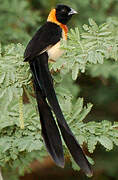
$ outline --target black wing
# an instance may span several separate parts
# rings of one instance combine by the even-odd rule
[[[56,24],[51,22],[46,22],[36,33],[30,41],[27,46],[25,51],[24,56],[25,60],[23,61],[30,61],[35,57],[40,54],[42,54],[40,53],[44,51],[49,47],[55,45],[59,40],[60,42],[60,40],[62,36],[62,31],[59,25]]]

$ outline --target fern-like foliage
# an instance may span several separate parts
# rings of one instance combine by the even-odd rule
[[[108,64],[113,63],[115,68],[117,60],[117,34],[112,30],[113,26],[108,22],[99,26],[91,19],[89,20],[90,26],[84,25],[84,30],[85,32],[80,35],[78,28],[70,31],[68,43],[62,42],[62,47],[67,52],[55,63],[50,65],[50,69],[53,69],[53,76],[57,95],[65,117],[70,127],[81,145],[85,142],[90,153],[93,153],[98,142],[108,150],[113,149],[113,145],[118,145],[118,123],[112,123],[106,120],[98,123],[93,121],[85,123],[84,120],[88,113],[91,111],[92,105],[91,103],[84,105],[83,98],[76,98],[79,91],[78,87],[73,83],[72,79],[75,80],[80,72],[84,73],[86,68],[95,77],[95,73],[99,75],[98,71],[93,69],[96,67],[99,68],[105,66],[104,61]],[[24,47],[20,44],[12,44],[1,48],[0,49],[0,115],[1,113],[0,122],[0,164],[3,168],[4,172],[4,167],[8,167],[14,169],[18,167],[20,174],[24,170],[33,159],[43,157],[46,153],[43,141],[41,135],[40,123],[36,106],[29,67],[28,63],[23,63],[23,57]],[[78,168],[72,160],[72,165],[74,169],[78,169]],[[110,70],[106,77],[113,73]],[[66,147],[64,145],[65,152],[68,152]],[[117,24],[114,23],[115,28],[117,29]],[[60,72],[55,72],[59,68]],[[116,59],[116,63],[112,61]],[[28,100],[24,99],[26,96]]]
[[[27,1],[23,0],[20,1],[16,0],[1,0],[0,3],[0,41],[5,44],[11,42],[22,42],[23,44],[29,40],[30,36],[28,32],[30,32],[31,33],[36,25],[40,20],[39,13],[35,12],[32,13],[30,6]]]
[[[66,51],[65,56],[62,58],[56,63],[52,66],[55,70],[62,67],[63,64],[65,68],[66,66],[66,72],[72,71],[72,80],[76,80],[80,71],[83,73],[85,72],[85,69],[88,64],[103,64],[104,60],[104,59],[108,59],[111,58],[115,60],[117,60],[118,59],[118,55],[117,38],[116,40],[117,34],[113,30],[113,25],[112,27],[110,21],[99,26],[91,19],[89,19],[89,22],[90,26],[86,25],[83,26],[84,32],[80,35],[78,27],[77,29],[76,27],[74,31],[72,28],[69,34],[69,38],[68,43],[62,42],[62,48]],[[118,29],[118,26],[114,28]]]

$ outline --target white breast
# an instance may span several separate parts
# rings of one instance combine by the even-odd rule
[[[57,43],[52,47],[47,50],[49,58],[49,59],[56,60],[63,54],[63,51],[60,47],[60,41]],[[65,41],[66,40],[65,37],[64,32],[62,32],[62,37]]]
[[[54,45],[54,46],[49,49],[48,49],[47,53],[48,52],[49,59],[56,60],[63,54],[63,51],[60,47],[60,42],[58,42],[58,43]]]

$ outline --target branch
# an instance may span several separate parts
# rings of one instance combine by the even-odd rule
[[[0,167],[0,180],[3,180],[1,169]]]

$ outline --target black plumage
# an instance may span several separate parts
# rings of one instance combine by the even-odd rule
[[[49,48],[56,44],[58,42],[59,42],[62,37],[62,30],[59,25],[56,24],[51,22],[46,22],[36,33],[33,37],[31,41],[30,40],[26,48],[24,55],[25,61],[29,61],[33,60],[33,58],[37,56],[43,52],[47,50],[47,48]]]
[[[58,102],[58,100],[55,93],[53,85],[53,81],[48,67],[48,61],[49,57],[48,50],[58,43],[63,36],[62,35],[63,30],[62,29],[59,25],[54,22],[46,22],[37,32],[29,43],[25,51],[24,55],[25,61],[29,61],[31,70],[32,71],[34,87],[40,116],[40,120],[42,129],[42,135],[45,142],[46,147],[52,158],[58,166],[64,167],[64,158],[62,144],[59,131],[54,119],[52,112],[53,111],[57,120],[57,122],[64,140],[72,156],[75,161],[83,170],[87,175],[92,175],[92,171],[90,165],[83,152],[79,144],[75,138],[68,125],[64,117]],[[61,6],[62,9],[59,10],[62,14],[59,15],[63,17],[62,12],[66,12],[65,8],[68,6]],[[66,13],[67,13],[69,11],[69,8]],[[72,11],[71,7],[70,11]],[[74,15],[74,10],[73,13]],[[71,15],[72,17],[72,12]]]

